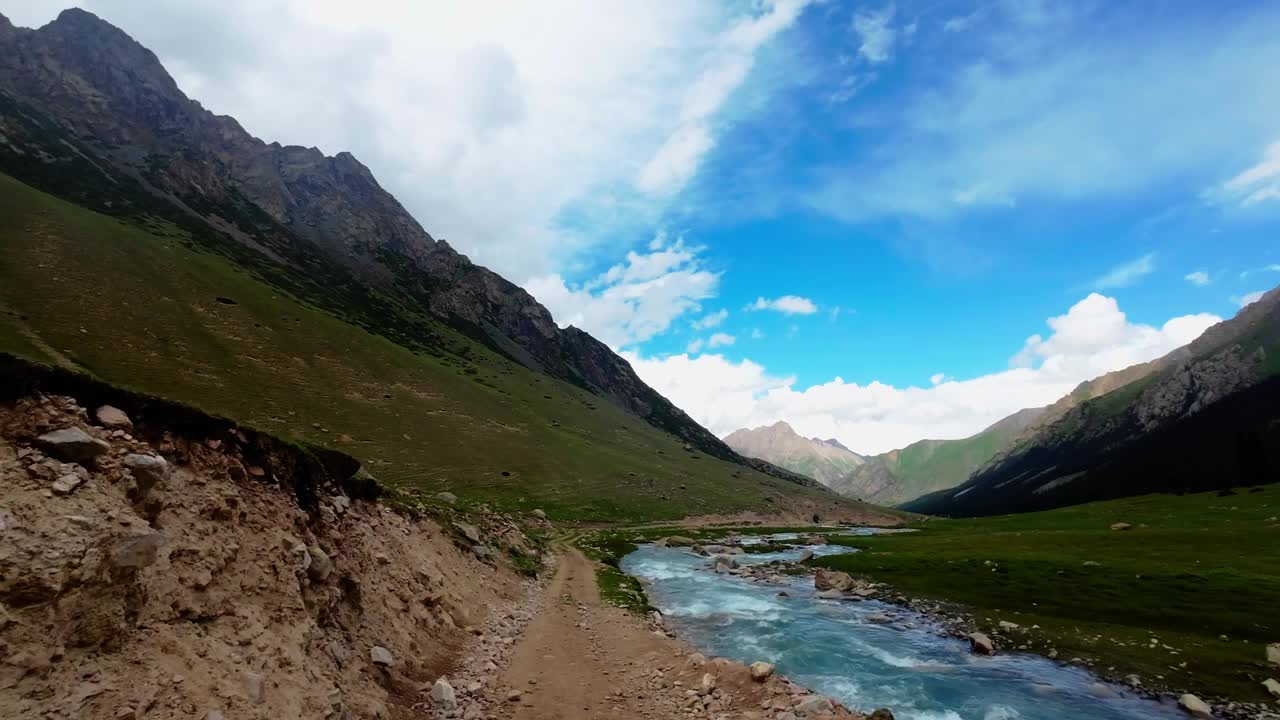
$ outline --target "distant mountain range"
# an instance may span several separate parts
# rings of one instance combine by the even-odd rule
[[[737,430],[724,438],[726,444],[744,456],[762,459],[797,473],[803,474],[831,487],[847,474],[864,463],[865,459],[834,439],[805,438],[796,433],[786,422],[779,421],[770,426]]]
[[[1193,342],[1157,360],[1114,373],[1084,385],[1048,409],[1046,417],[1027,434],[996,455],[960,486],[930,494],[905,504],[906,509],[933,514],[967,516],[1039,510],[1083,502],[1155,492],[1184,492],[1220,489],[1280,481],[1280,287],[1242,309],[1235,317],[1212,327]]]
[[[1199,339],[1160,358],[1106,374],[1082,384],[1050,406],[1020,410],[967,439],[922,441],[872,457],[832,455],[838,441],[801,438],[783,421],[769,427],[736,431],[725,439],[737,451],[812,477],[845,496],[924,513],[965,515],[1037,509],[1142,492],[1209,488],[1222,481],[1245,484],[1273,479],[1280,466],[1273,426],[1249,425],[1267,414],[1260,404],[1280,366],[1280,321],[1276,318],[1277,291],[1272,291],[1234,318],[1206,331]],[[1164,468],[1167,463],[1143,455],[1163,447],[1169,437],[1185,438],[1187,449],[1169,453],[1169,457],[1226,455],[1232,457],[1225,472],[1189,460],[1184,470],[1172,468],[1162,480],[1140,471],[1132,478],[1117,478],[1105,467],[1121,458]],[[1230,408],[1243,420],[1228,419],[1220,429],[1203,426]],[[1231,432],[1240,432],[1240,449],[1232,449]],[[1205,436],[1187,435],[1192,427]]]

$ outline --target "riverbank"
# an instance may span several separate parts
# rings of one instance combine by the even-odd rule
[[[604,717],[626,720],[664,720],[675,718],[808,718],[829,720],[862,718],[827,699],[808,692],[769,671],[720,658],[709,659],[672,635],[659,619],[615,607],[602,600],[592,562],[576,549],[562,546],[554,576],[533,603],[518,614],[533,618],[518,635],[512,635],[486,677],[461,679],[477,691],[466,711],[440,709],[437,717],[494,718],[505,720],[583,720]],[[490,650],[482,648],[462,664],[471,667],[494,661]]]
[[[1022,515],[971,520],[934,520],[915,526],[923,531],[899,536],[830,538],[861,552],[822,559],[815,563],[889,584],[896,591],[887,598],[937,617],[957,634],[982,630],[1003,649],[1035,652],[1152,693],[1194,692],[1227,714],[1255,716],[1276,701],[1262,683],[1280,673],[1280,668],[1267,663],[1266,646],[1280,640],[1280,623],[1273,609],[1280,606],[1280,524],[1280,488],[1270,486],[1230,495],[1149,496]]]

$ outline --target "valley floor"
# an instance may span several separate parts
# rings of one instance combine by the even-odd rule
[[[1223,494],[1151,495],[1027,514],[960,520],[933,519],[916,525],[920,533],[831,539],[862,551],[821,560],[821,564],[890,584],[906,603],[947,620],[957,632],[984,631],[1004,650],[1031,650],[1065,662],[1083,665],[1103,676],[1151,690],[1189,691],[1224,702],[1274,703],[1275,699],[1263,682],[1280,674],[1280,669],[1268,663],[1267,645],[1280,642],[1280,627],[1275,610],[1280,604],[1280,486],[1270,485]]]

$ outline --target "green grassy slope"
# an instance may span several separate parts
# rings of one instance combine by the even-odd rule
[[[1209,696],[1256,701],[1266,699],[1260,683],[1268,674],[1263,662],[1265,644],[1280,641],[1280,495],[1280,486],[1274,485],[1223,497],[1210,493],[1183,496],[1153,495],[1075,506],[1051,511],[968,520],[931,520],[914,534],[842,539],[864,552],[824,560],[820,563],[888,582],[903,593],[961,603],[982,630],[1001,635],[1005,648],[1023,644],[1042,652],[1055,647],[1063,660],[1075,657],[1095,660],[1094,668],[1116,678],[1136,672],[1148,687],[1184,688]],[[999,630],[1000,619],[1039,629],[1023,633]],[[1118,521],[1133,524],[1132,530],[1114,531],[1109,527]]]
[[[527,509],[540,507],[556,517],[635,522],[717,512],[768,510],[794,498],[831,506],[832,496],[682,449],[678,441],[593,394],[528,370],[439,324],[435,326],[448,352],[414,352],[303,303],[237,269],[225,258],[189,248],[183,231],[159,220],[143,228],[70,205],[0,174],[0,234],[5,244],[0,260],[0,349],[34,359],[71,365],[108,382],[172,398],[280,435],[337,447],[361,459],[375,476],[395,487],[428,491],[448,489],[468,499]]]

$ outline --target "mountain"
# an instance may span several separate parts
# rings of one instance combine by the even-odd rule
[[[215,115],[184,95],[153,53],[91,13],[72,9],[38,30],[17,28],[0,16],[0,197],[6,249],[0,264],[0,347],[260,423],[287,423],[297,435],[379,436],[364,453],[418,486],[465,485],[486,498],[578,506],[589,501],[594,512],[679,514],[680,497],[695,511],[706,498],[762,508],[796,494],[824,506],[832,502],[813,480],[738,454],[639,379],[627,362],[584,331],[557,327],[548,311],[524,290],[470,260],[424,230],[354,156],[259,141],[228,116]],[[581,492],[589,485],[638,499],[627,507]],[[472,465],[487,468],[483,482],[465,472]]]
[[[805,438],[796,433],[787,423],[780,421],[772,425],[753,429],[740,429],[723,438],[727,445],[744,456],[762,459],[791,471],[813,478],[828,486],[864,462],[863,458],[834,439]]]
[[[1123,371],[1101,384],[1110,390],[1075,404],[990,461],[959,487],[928,495],[903,506],[919,512],[963,516],[1029,511],[1153,492],[1192,492],[1280,481],[1280,287],[1242,309],[1235,317],[1212,327],[1193,342],[1153,362]]]
[[[1023,409],[999,421],[971,437],[955,440],[922,440],[903,448],[867,458],[866,462],[828,485],[841,494],[880,504],[895,505],[941,489],[953,487],[965,481],[972,472],[1020,437],[1045,414],[1046,408]]]

